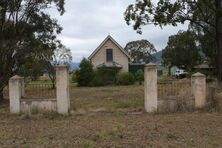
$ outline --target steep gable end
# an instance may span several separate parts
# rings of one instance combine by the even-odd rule
[[[89,57],[89,60],[91,60],[98,52],[109,40],[118,47],[119,50],[124,54],[131,60],[131,58],[129,54],[128,55],[127,51],[126,51],[113,39],[110,35],[108,36],[107,36],[105,40],[99,45]]]

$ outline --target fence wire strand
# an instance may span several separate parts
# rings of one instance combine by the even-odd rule
[[[173,97],[190,97],[192,95],[191,88],[191,82],[189,81],[185,82],[171,81],[173,82],[162,83],[158,83],[158,98]]]
[[[31,84],[26,84],[25,87],[25,99],[52,99],[56,97],[56,89],[53,88],[53,84],[45,84],[47,83],[42,84],[34,83],[29,83]]]

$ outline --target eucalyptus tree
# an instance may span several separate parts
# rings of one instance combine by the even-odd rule
[[[56,35],[60,33],[62,29],[58,23],[56,19],[52,18],[48,10],[52,8],[56,9],[61,16],[64,12],[64,0],[1,0],[0,3],[0,100],[4,99],[2,93],[4,87],[6,86],[10,77],[18,72],[20,67],[32,59],[36,59],[37,61],[47,55],[53,55],[54,51],[60,43],[56,36]]]
[[[153,58],[152,54],[156,52],[156,50],[153,44],[148,41],[149,40],[142,40],[132,41],[128,43],[127,44],[125,48],[125,50],[129,53],[133,60],[132,62],[135,63],[149,63]]]
[[[212,36],[215,41],[216,45],[216,51],[215,49],[216,56],[214,57],[216,62],[218,78],[219,81],[222,81],[222,0],[160,0],[156,3],[151,0],[136,0],[134,4],[129,5],[125,13],[125,19],[128,25],[133,24],[133,28],[139,32],[137,33],[142,33],[141,28],[145,25],[151,24],[158,25],[161,27],[167,25],[171,25],[176,26],[180,23],[184,23],[186,21],[190,21],[191,25],[195,25],[199,27],[204,32]]]
[[[164,48],[162,56],[164,64],[170,67],[175,66],[182,68],[184,68],[189,71],[192,71],[192,67],[198,64],[201,60],[200,52],[199,48],[196,43],[195,36],[195,34],[191,32],[187,31],[180,31],[175,35],[170,36],[166,47]]]

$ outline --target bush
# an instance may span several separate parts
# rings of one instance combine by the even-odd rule
[[[128,72],[124,73],[122,73],[118,74],[117,79],[117,84],[122,85],[131,85],[135,83],[135,79],[133,74]]]
[[[78,84],[78,86],[89,86],[94,77],[93,64],[92,66],[91,62],[84,58],[81,62],[79,68],[80,68],[78,72],[77,70],[76,76]]]
[[[71,77],[71,81],[72,83],[76,83],[77,81],[77,77],[79,70],[76,70],[72,72]]]
[[[114,67],[110,68],[112,67],[108,67],[102,66],[104,67],[100,67],[97,69],[97,73],[98,77],[101,77],[105,85],[111,85],[116,83],[116,78],[119,71],[120,70],[116,67]]]
[[[97,71],[96,74],[95,74],[93,79],[92,80],[90,84],[90,86],[104,86],[105,84],[102,78],[98,73]]]
[[[98,86],[111,85],[116,84],[116,80],[117,74],[119,71],[120,70],[116,67],[108,67],[102,66],[104,67],[100,67],[94,72],[95,74],[90,84],[90,86]]]
[[[135,78],[137,82],[138,81],[140,85],[141,85],[144,80],[144,72],[142,70],[138,70],[135,74]]]

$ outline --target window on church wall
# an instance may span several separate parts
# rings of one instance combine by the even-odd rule
[[[106,49],[106,56],[107,62],[113,62],[113,49]]]

